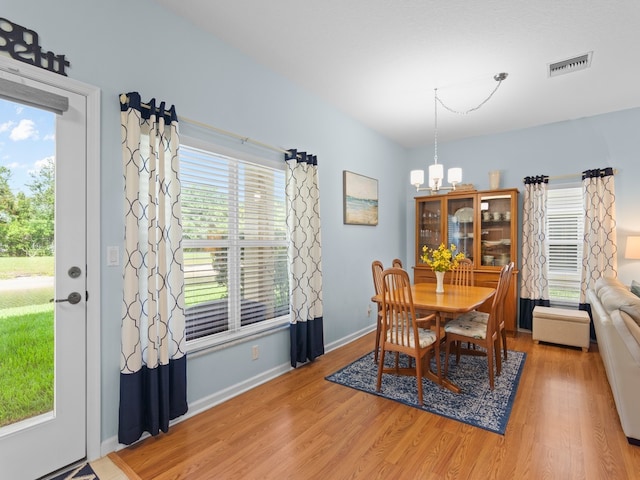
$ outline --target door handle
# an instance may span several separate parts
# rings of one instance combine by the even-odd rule
[[[80,302],[82,298],[81,294],[77,292],[71,292],[68,296],[67,298],[59,299],[51,299],[50,302],[60,303],[63,302],[68,302],[72,304],[76,304]]]

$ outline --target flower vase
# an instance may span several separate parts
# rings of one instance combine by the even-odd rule
[[[435,272],[437,284],[436,282],[436,288],[435,292],[438,293],[444,293],[444,282],[443,284],[445,272],[441,271],[437,271]]]

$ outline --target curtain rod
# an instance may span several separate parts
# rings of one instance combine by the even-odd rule
[[[548,176],[549,181],[554,180],[559,180],[572,178],[577,177],[581,178],[582,176],[582,172],[578,173],[570,174],[568,174],[553,176]],[[613,169],[613,171],[614,175],[618,173],[618,169]]]
[[[287,150],[264,143],[253,139],[249,137],[244,136],[222,129],[179,115],[178,116],[179,121],[182,121],[211,130],[217,133],[231,137],[239,140],[243,143],[250,143],[274,151],[281,153],[288,153]],[[129,97],[125,94],[120,94],[120,102],[125,106],[129,101]],[[140,105],[145,108],[150,109],[150,105],[141,102]]]
[[[557,175],[549,177],[549,180],[564,180],[564,179],[577,177],[582,178],[582,172],[578,173],[568,173],[565,175]],[[618,170],[619,169],[615,168],[613,170],[613,174],[616,175],[618,174]]]

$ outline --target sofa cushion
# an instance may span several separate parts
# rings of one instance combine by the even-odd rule
[[[631,290],[632,294],[633,292],[636,296],[640,297],[640,283],[639,283],[634,280],[632,280],[630,291]]]
[[[620,310],[626,314],[629,317],[640,327],[640,309],[627,305],[621,305]]]
[[[640,312],[640,298],[631,293],[631,292],[620,283],[619,286],[611,285],[603,286],[599,291],[598,295],[602,304],[607,311],[621,309],[622,306],[630,307],[630,309]]]
[[[623,340],[628,347],[633,356],[635,352],[635,357],[640,363],[640,358],[637,358],[638,354],[638,345],[640,345],[640,324],[634,319],[624,311],[620,310],[619,314],[631,335],[635,340],[635,344],[632,339],[630,343],[630,338],[627,334],[625,339],[625,333],[619,328],[619,332]]]
[[[610,277],[604,277],[604,276],[597,279],[594,288],[595,294],[599,295],[602,288],[609,287],[625,288],[624,284],[616,278]]]

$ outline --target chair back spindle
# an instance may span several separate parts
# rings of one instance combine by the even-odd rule
[[[451,284],[453,285],[474,286],[474,276],[473,263],[469,258],[465,258],[460,260],[457,267],[451,271]]]

